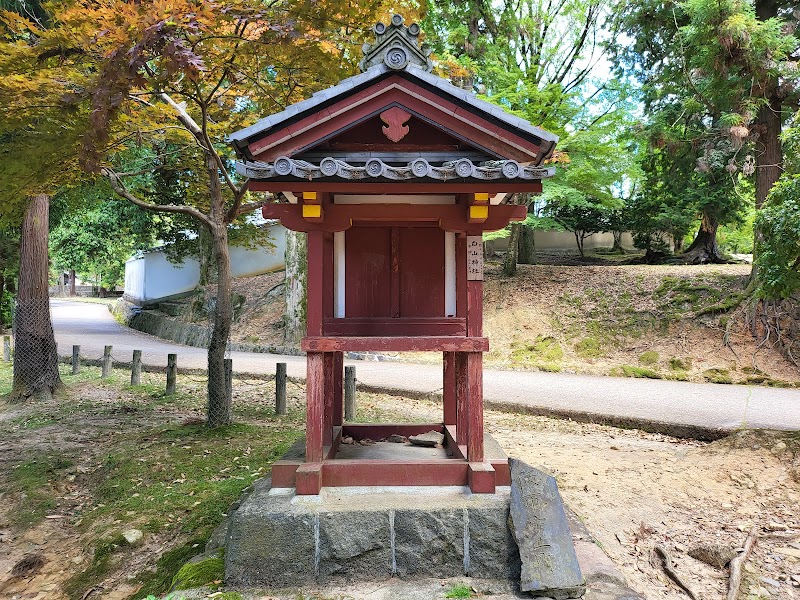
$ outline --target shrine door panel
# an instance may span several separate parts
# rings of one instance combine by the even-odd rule
[[[345,244],[345,316],[349,318],[366,317],[391,317],[391,227],[352,227],[346,231]]]
[[[400,317],[441,317],[445,315],[445,255],[444,250],[445,232],[437,227],[400,227],[399,232],[399,258],[400,292],[399,307]]]

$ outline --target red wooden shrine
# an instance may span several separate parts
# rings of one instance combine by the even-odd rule
[[[526,207],[508,203],[515,194],[541,192],[541,179],[553,173],[541,164],[552,154],[558,138],[432,74],[428,53],[417,45],[418,25],[403,26],[402,17],[394,16],[390,25],[375,25],[376,43],[364,45],[363,72],[230,136],[239,156],[238,172],[250,178],[250,190],[273,192],[280,201],[264,205],[263,217],[278,219],[289,229],[307,233],[307,335],[301,343],[307,354],[307,415],[305,455],[276,462],[272,474],[272,487],[295,487],[298,494],[317,494],[323,486],[367,485],[468,485],[473,492],[493,492],[496,485],[509,485],[508,461],[498,446],[483,443],[482,353],[488,350],[488,340],[482,335],[482,234],[526,217]],[[345,423],[343,419],[343,355],[350,351],[434,351],[443,353],[443,422],[411,425]],[[392,434],[415,435],[433,429],[445,434],[445,452],[438,458],[409,458],[406,453],[389,461],[368,457],[342,458],[341,437],[380,439]]]

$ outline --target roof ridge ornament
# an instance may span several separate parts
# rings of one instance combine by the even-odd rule
[[[372,27],[376,35],[375,43],[365,43],[362,48],[364,57],[359,64],[360,70],[365,71],[378,64],[384,64],[389,68],[395,70],[404,70],[408,64],[414,64],[428,72],[432,71],[433,65],[430,56],[431,50],[424,46],[420,47],[418,39],[421,29],[416,23],[407,26],[403,25],[404,20],[401,15],[393,15],[389,25],[378,22]]]

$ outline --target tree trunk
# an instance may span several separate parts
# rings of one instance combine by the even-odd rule
[[[582,258],[584,257],[584,241],[585,237],[582,231],[577,229],[573,232],[576,240],[576,243],[579,253]]]
[[[74,297],[76,294],[76,277],[75,270],[71,269],[69,272],[69,296]]]
[[[285,276],[285,288],[286,318],[284,338],[286,344],[298,344],[306,332],[306,307],[307,303],[306,288],[307,262],[307,237],[305,233],[295,232],[287,230],[286,235],[285,263],[286,267]]]
[[[207,426],[212,429],[232,423],[232,408],[225,368],[225,358],[232,322],[232,282],[224,204],[217,164],[214,155],[206,155],[207,172],[209,176],[210,217],[213,225],[206,230],[210,233],[213,261],[216,266],[217,294],[214,310],[214,322],[208,349],[208,403]]]
[[[531,227],[521,226],[519,245],[519,249],[518,262],[521,264],[536,264],[535,247],[535,230]]]
[[[512,276],[516,274],[517,269],[519,242],[522,226],[519,222],[512,222],[508,242],[508,248],[504,259],[502,273],[506,276]]]
[[[719,223],[715,217],[704,211],[700,226],[697,234],[691,245],[681,257],[682,261],[694,264],[716,263],[718,264],[727,262],[721,255],[717,242],[716,236]]]
[[[621,240],[623,233],[622,231],[612,231],[613,241],[612,252],[621,254],[625,252],[621,244]]]
[[[227,390],[224,361],[232,322],[232,287],[229,250],[227,240],[227,229],[225,223],[215,225],[212,235],[214,261],[216,262],[217,294],[215,305],[213,329],[208,349],[208,405],[207,424],[211,429],[232,423],[232,409]]]
[[[684,240],[684,236],[680,235],[681,236],[673,236],[673,253],[677,254],[683,251]]]
[[[35,398],[49,399],[62,385],[58,369],[58,355],[50,315],[48,277],[49,198],[44,193],[31,197],[23,219],[20,244],[20,268],[16,310],[14,324],[15,352],[13,366],[13,382],[11,402],[20,402]]]
[[[200,276],[199,277],[199,285],[204,286],[214,283],[215,275],[213,236],[206,227],[200,227],[198,238],[198,256]]]
[[[773,77],[766,82],[765,98],[769,101],[759,109],[753,128],[757,134],[755,153],[756,164],[755,179],[755,205],[757,210],[762,207],[770,191],[781,175],[783,163],[782,146],[780,138],[782,126],[781,119],[782,101],[778,94],[778,79]],[[755,5],[757,18],[762,22],[778,16],[778,3],[774,0],[756,0]],[[754,231],[754,251],[750,280],[755,281],[758,276],[757,252],[760,243],[763,239],[763,233],[756,227]]]

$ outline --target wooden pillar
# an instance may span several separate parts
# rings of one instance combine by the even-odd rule
[[[333,352],[333,426],[341,426],[343,423],[343,362],[344,352]]]
[[[323,445],[332,445],[332,435],[334,403],[334,365],[335,361],[333,352],[325,352],[323,357],[324,397],[323,430]]]
[[[482,281],[468,281],[466,286],[467,304],[467,336],[482,336],[482,314],[483,310],[482,299],[483,301]]]
[[[306,312],[307,336],[322,336],[324,281],[324,231],[312,231],[308,233],[307,242],[308,246],[307,253],[307,308]]]
[[[456,388],[456,352],[443,352],[443,421],[445,425],[455,425],[457,421]]]
[[[483,437],[483,403],[482,352],[465,352],[467,367],[468,386],[467,399],[467,458],[469,462],[483,462],[484,458]]]
[[[456,433],[458,445],[467,445],[468,423],[468,386],[467,353],[461,352],[455,353],[455,389],[456,419]]]
[[[306,394],[307,405],[306,428],[306,463],[320,463],[323,458],[323,438],[324,406],[324,353],[318,352],[307,352],[307,371]]]

